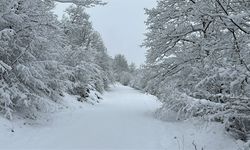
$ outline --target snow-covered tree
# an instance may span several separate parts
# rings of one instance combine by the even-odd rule
[[[50,70],[44,67],[49,64],[53,64],[52,58],[53,58],[55,52],[59,46],[60,40],[57,36],[59,32],[58,23],[56,19],[50,10],[54,7],[54,3],[49,1],[31,0],[13,0],[9,1],[0,1],[1,5],[0,20],[0,31],[1,35],[0,44],[0,60],[11,69],[2,73],[2,81],[3,89],[1,94],[5,95],[2,101],[6,101],[8,105],[3,102],[1,104],[3,112],[10,109],[19,109],[26,113],[33,114],[29,111],[32,109],[42,109],[44,102],[41,102],[42,97],[51,97],[53,89],[49,87],[49,82],[51,82],[49,76],[43,76],[50,74]],[[55,92],[52,96],[56,96]]]
[[[66,10],[66,14],[64,17],[62,24],[66,38],[66,43],[67,47],[63,54],[65,59],[64,60],[64,64],[71,66],[72,71],[74,79],[73,83],[76,89],[81,88],[87,91],[91,90],[97,90],[98,92],[102,92],[107,89],[109,84],[113,82],[113,77],[111,67],[111,58],[108,56],[106,48],[99,33],[93,29],[91,22],[89,20],[89,16],[86,12],[84,7],[80,6],[76,6],[72,5]],[[78,93],[72,92],[76,95]]]
[[[248,82],[249,74],[249,40],[250,30],[249,17],[250,3],[246,1],[241,1],[235,0],[231,1],[213,0],[208,1],[198,0],[183,0],[179,1],[173,0],[161,0],[157,2],[157,7],[152,9],[145,9],[148,16],[146,23],[148,28],[144,45],[148,50],[147,57],[147,67],[150,69],[149,78],[146,89],[160,98],[165,103],[164,107],[177,111],[185,116],[202,116],[214,114],[212,119],[217,120],[229,121],[232,114],[237,114],[236,119],[249,120],[247,114],[249,94],[248,90],[250,86]],[[230,130],[241,132],[250,132],[248,131],[241,131],[232,125]],[[202,104],[202,100],[208,101]]]
[[[35,118],[39,111],[50,111],[51,104],[59,101],[64,92],[75,92],[78,87],[82,87],[82,92],[87,94],[90,90],[102,92],[106,88],[111,81],[112,77],[110,60],[100,36],[94,31],[88,17],[83,8],[102,3],[100,0],[83,0],[61,1],[62,2],[72,2],[79,5],[68,9],[68,18],[62,23],[58,22],[57,18],[51,11],[54,7],[54,1],[46,0],[4,0],[0,2],[0,98],[0,112],[4,114],[7,118],[12,118],[12,112],[25,117]],[[99,62],[95,62],[98,58],[102,57]],[[81,93],[75,93],[80,95]]]
[[[113,69],[115,78],[117,82],[119,82],[124,85],[129,85],[130,81],[132,77],[128,63],[124,55],[120,54],[119,54],[115,56],[113,62]]]
[[[62,3],[73,3],[79,6],[90,7],[92,7],[96,5],[104,5],[107,3],[102,1],[102,0],[54,0],[54,1]]]
[[[134,73],[136,70],[136,64],[135,63],[131,63],[129,66],[129,71],[130,73]]]
[[[103,80],[104,84],[104,88],[107,89],[109,84],[114,82],[114,77],[112,67],[112,59],[107,53],[107,48],[105,46],[100,34],[98,32],[94,32],[92,35],[91,47],[96,50],[94,61],[97,65],[101,67]]]
[[[119,54],[115,56],[114,59],[113,64],[113,68],[115,72],[116,73],[117,73],[125,71],[129,71],[129,68],[128,63],[124,55]]]

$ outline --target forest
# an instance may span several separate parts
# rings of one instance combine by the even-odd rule
[[[98,0],[0,0],[0,117],[13,122],[18,118],[22,120],[38,120],[46,113],[54,113],[56,107],[62,105],[66,95],[74,95],[80,103],[95,105],[104,101],[103,94],[109,91],[111,87],[119,82],[124,86],[128,86],[145,93],[155,96],[162,105],[153,112],[158,120],[168,121],[169,114],[176,113],[176,121],[182,121],[194,119],[221,124],[224,132],[234,139],[243,141],[247,146],[244,150],[250,149],[249,139],[250,133],[250,1],[240,0],[158,0],[154,8],[145,8],[146,17],[145,24],[147,28],[144,41],[140,45],[146,49],[146,62],[138,67],[135,63],[130,63],[122,53],[114,56],[110,56],[101,34],[94,28],[86,9],[101,5],[105,8],[108,3]],[[56,2],[65,3],[72,3],[60,21],[53,11]]]

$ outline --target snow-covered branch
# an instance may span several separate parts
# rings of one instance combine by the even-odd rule
[[[83,6],[88,7],[98,5],[104,5],[107,3],[102,1],[102,0],[54,0],[54,1],[62,3],[74,3],[74,4]]]

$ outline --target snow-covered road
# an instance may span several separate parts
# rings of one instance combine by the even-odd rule
[[[84,150],[143,150],[194,150],[193,141],[198,146],[198,150],[204,147],[204,150],[237,150],[238,148],[235,142],[224,134],[219,125],[214,124],[204,125],[188,122],[163,122],[154,118],[154,112],[160,105],[153,96],[147,95],[128,87],[119,85],[111,88],[110,91],[105,93],[104,98],[101,103],[94,106],[76,103],[66,111],[61,112],[54,115],[53,120],[48,123],[42,125],[30,126],[20,124],[11,125],[15,132],[10,132],[9,124],[5,119],[1,122],[7,122],[0,125],[0,149],[56,149],[60,150],[64,149],[71,150],[75,149]],[[67,99],[72,99],[69,95]]]

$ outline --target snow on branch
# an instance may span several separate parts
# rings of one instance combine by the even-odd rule
[[[1,72],[5,72],[10,70],[13,69],[2,61],[0,59],[0,70]]]
[[[83,6],[88,7],[92,7],[96,5],[105,5],[106,3],[107,2],[102,2],[102,0],[54,0],[54,1],[62,3],[74,3],[74,4]]]
[[[3,29],[5,30],[1,30],[0,33],[0,40],[7,40],[12,39],[10,38],[14,36],[16,32],[12,29]]]

